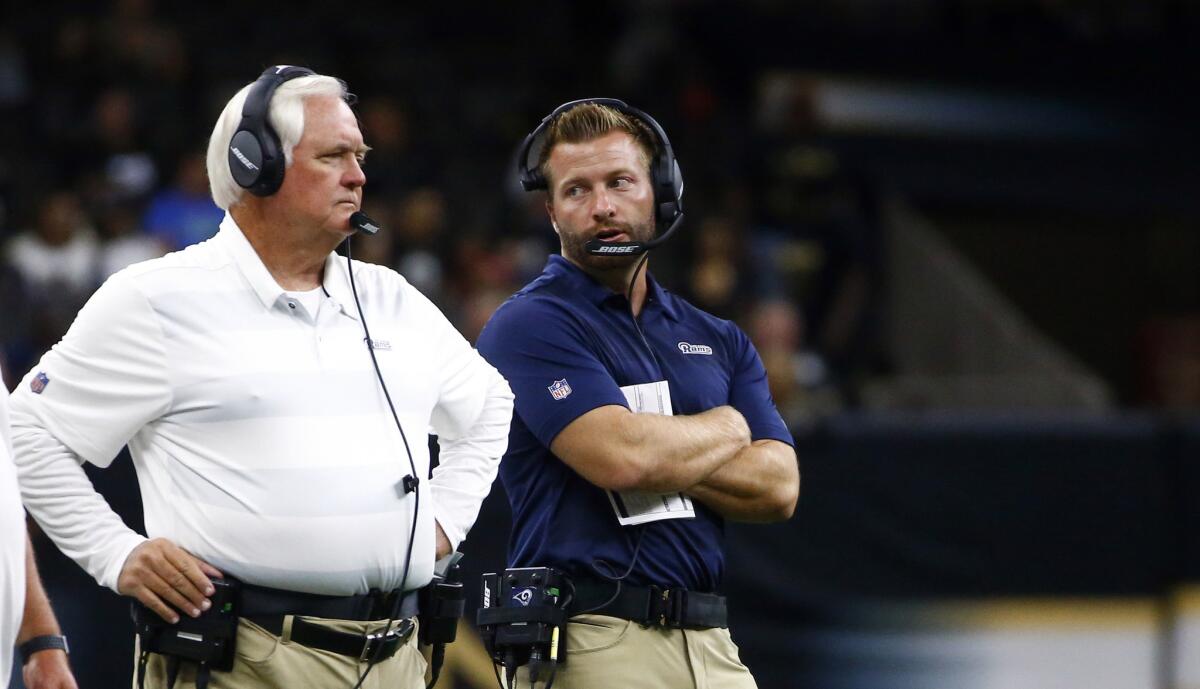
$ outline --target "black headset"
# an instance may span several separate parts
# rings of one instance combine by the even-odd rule
[[[270,196],[278,190],[282,183],[286,166],[285,158],[278,136],[268,121],[269,106],[274,93],[279,86],[292,79],[314,75],[313,71],[303,67],[284,65],[278,65],[267,68],[250,88],[244,103],[241,120],[228,148],[228,163],[233,177],[237,184],[257,196]]]
[[[648,127],[657,139],[653,158],[650,163],[650,173],[655,199],[655,218],[657,229],[665,235],[664,228],[673,228],[683,218],[682,198],[684,186],[682,175],[671,144],[663,128],[650,116],[618,99],[604,98],[588,98],[567,102],[554,109],[525,139],[520,149],[517,161],[521,184],[525,192],[548,188],[548,184],[542,173],[538,162],[544,142],[544,134],[553,122],[563,113],[583,104],[594,104],[606,106],[641,121]]]

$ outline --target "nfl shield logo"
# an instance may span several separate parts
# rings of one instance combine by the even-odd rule
[[[48,376],[43,372],[39,371],[30,384],[30,387],[33,393],[37,394],[41,394],[49,382]]]
[[[554,381],[554,383],[547,388],[555,400],[562,400],[569,396],[572,392],[572,389],[565,378],[561,380]]]

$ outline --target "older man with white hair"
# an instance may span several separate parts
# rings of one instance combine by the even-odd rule
[[[478,513],[506,446],[513,399],[508,386],[426,298],[390,269],[339,258],[333,250],[366,223],[360,220],[366,147],[343,82],[296,67],[271,68],[231,98],[215,125],[206,159],[214,201],[227,212],[215,238],[173,254],[133,266],[108,279],[79,315],[65,338],[28,373],[13,399],[14,443],[23,497],[29,510],[58,545],[102,584],[136,598],[171,625],[210,616],[216,580],[241,582],[232,670],[167,653],[142,654],[144,680],[150,686],[216,687],[357,686],[373,667],[380,686],[420,687],[425,667],[413,634],[414,591],[430,581],[435,559],[457,548]],[[106,466],[127,443],[138,473],[149,540],[127,528],[86,480],[80,462]],[[440,463],[431,476],[426,437],[431,428],[440,441]]]

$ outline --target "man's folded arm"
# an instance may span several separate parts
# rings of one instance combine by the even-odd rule
[[[743,449],[730,461],[696,484],[683,491],[728,519],[751,522],[770,522],[788,520],[793,514],[799,494],[799,474],[796,453],[790,445],[777,440],[762,439]]]
[[[591,483],[606,489],[663,492],[683,490],[703,480],[735,457],[750,441],[749,430],[741,414],[729,406],[718,407],[695,415],[673,416],[633,412],[619,405],[605,405],[584,413],[565,427],[551,443],[551,451]]]

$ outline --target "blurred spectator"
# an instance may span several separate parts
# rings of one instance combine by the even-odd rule
[[[404,196],[398,208],[394,230],[397,260],[396,269],[411,283],[438,305],[444,305],[447,287],[445,283],[445,261],[451,253],[450,246],[451,241],[446,232],[446,201],[441,191],[432,187],[421,187]]]
[[[875,191],[862,180],[846,171],[831,151],[809,146],[797,146],[785,151],[775,162],[775,182],[768,190],[766,205],[773,224],[757,229],[751,238],[755,291],[760,298],[791,300],[802,308],[809,346],[826,361],[831,375],[852,401],[857,383],[879,366],[879,336],[883,283],[883,237]]]
[[[20,277],[23,291],[32,310],[30,334],[30,344],[36,352],[41,352],[59,340],[73,320],[76,313],[98,284],[97,275],[100,249],[94,231],[81,209],[78,196],[71,191],[61,190],[46,195],[39,204],[34,227],[19,234],[10,241],[7,248],[7,261]]]
[[[16,45],[6,31],[0,30],[0,109],[5,108],[25,102],[29,93],[29,85],[23,58]]]
[[[176,169],[173,185],[152,196],[141,224],[148,235],[156,239],[169,250],[177,250],[212,237],[216,232],[224,214],[212,201],[207,179],[204,153],[192,151],[181,158]]]
[[[498,236],[516,241],[515,255],[516,283],[522,286],[540,274],[545,265],[548,254],[559,252],[558,240],[545,212],[545,193],[528,193],[521,190],[514,171],[506,182],[503,208],[496,226],[500,229]],[[511,169],[515,171],[515,162]]]
[[[95,234],[80,206],[79,199],[73,192],[62,190],[47,195],[40,202],[34,227],[15,236],[8,245],[8,260],[19,272],[29,289],[49,294],[64,288],[68,293],[89,293],[96,285],[96,259],[99,248]]]
[[[520,287],[516,280],[522,243],[519,239],[511,238],[491,239],[478,235],[457,237],[454,247],[454,257],[450,273],[454,278],[449,285],[452,298],[450,305],[456,325],[469,341],[474,342],[493,311]]]
[[[138,122],[138,104],[131,89],[123,87],[112,87],[103,91],[94,103],[92,117],[92,130],[88,139],[77,153],[78,163],[84,174],[84,192],[88,201],[95,203],[109,203],[143,199],[152,191],[158,180],[157,165],[140,140]]]
[[[116,0],[112,5],[112,11],[100,24],[100,41],[105,51],[127,73],[141,77],[149,77],[159,81],[172,81],[178,78],[185,68],[184,42],[177,28],[155,16],[155,2],[151,0]]]
[[[780,300],[768,300],[756,305],[748,320],[748,334],[758,350],[767,372],[771,394],[785,422],[793,429],[809,425],[815,420],[841,410],[843,406],[839,392],[832,386],[827,367],[820,356],[804,345],[804,323],[800,312],[791,302]]]
[[[144,234],[140,225],[138,209],[134,204],[118,204],[101,209],[97,214],[99,232],[102,242],[100,247],[99,266],[99,277],[101,281],[129,265],[161,256],[166,252],[164,245],[157,240]]]
[[[362,107],[362,125],[365,141],[373,148],[364,167],[368,180],[368,188],[373,196],[379,198],[385,195],[399,194],[434,180],[434,156],[426,149],[424,144],[414,141],[411,133],[410,114],[395,98],[373,95]]]
[[[745,236],[734,226],[734,220],[727,216],[712,216],[701,221],[695,234],[694,243],[695,249],[687,284],[687,296],[699,307],[721,318],[732,319],[738,316],[744,297],[744,281],[749,271],[744,270],[739,234]]]

